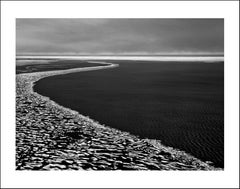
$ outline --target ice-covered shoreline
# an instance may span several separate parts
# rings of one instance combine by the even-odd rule
[[[77,112],[62,106],[49,99],[33,91],[33,86],[35,82],[43,78],[55,75],[117,67],[119,65],[109,63],[109,65],[93,67],[77,68],[66,70],[51,71],[20,74],[16,76],[17,91],[16,98],[16,149],[17,153],[16,160],[16,169],[19,170],[111,170],[217,170],[214,167],[182,151],[161,145],[160,141],[147,139],[141,139],[136,136],[99,124],[95,121]]]

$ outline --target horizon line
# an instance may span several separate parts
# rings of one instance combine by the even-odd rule
[[[20,53],[16,54],[16,57],[25,56],[224,56],[224,53],[222,52],[211,53],[207,53],[203,52],[205,53]]]

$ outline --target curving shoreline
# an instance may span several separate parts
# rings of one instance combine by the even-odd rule
[[[41,95],[33,91],[33,86],[35,82],[43,78],[61,74],[66,74],[76,72],[113,68],[119,65],[108,63],[110,65],[85,68],[77,68],[66,70],[39,72],[24,74],[20,74],[16,76],[17,91],[16,98],[16,148],[17,146],[16,167],[17,170],[109,170],[222,170],[215,168],[208,163],[200,160],[182,151],[167,147],[163,145],[158,140],[141,139],[136,136],[99,124],[95,121],[71,109],[61,106],[48,98]]]

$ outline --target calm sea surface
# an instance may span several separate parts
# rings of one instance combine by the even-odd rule
[[[103,124],[137,135],[143,138],[159,139],[166,145],[183,150],[203,160],[208,160],[213,162],[216,167],[224,167],[224,63],[192,63],[156,62],[130,63],[122,61],[117,68],[111,69],[83,72],[55,76],[42,79],[34,86],[34,90],[41,94],[50,98],[60,104],[75,110],[96,120]]]

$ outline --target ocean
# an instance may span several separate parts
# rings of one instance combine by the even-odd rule
[[[211,161],[217,167],[224,167],[224,62],[215,63],[193,62],[169,62],[133,61],[122,60],[114,62],[120,65],[113,69],[100,70],[60,75],[45,78],[38,81],[34,87],[35,91],[44,96],[48,96],[59,104],[77,111],[82,114],[96,120],[100,123],[120,130],[129,132],[142,138],[159,139],[164,145],[173,147],[184,151],[204,161]]]

